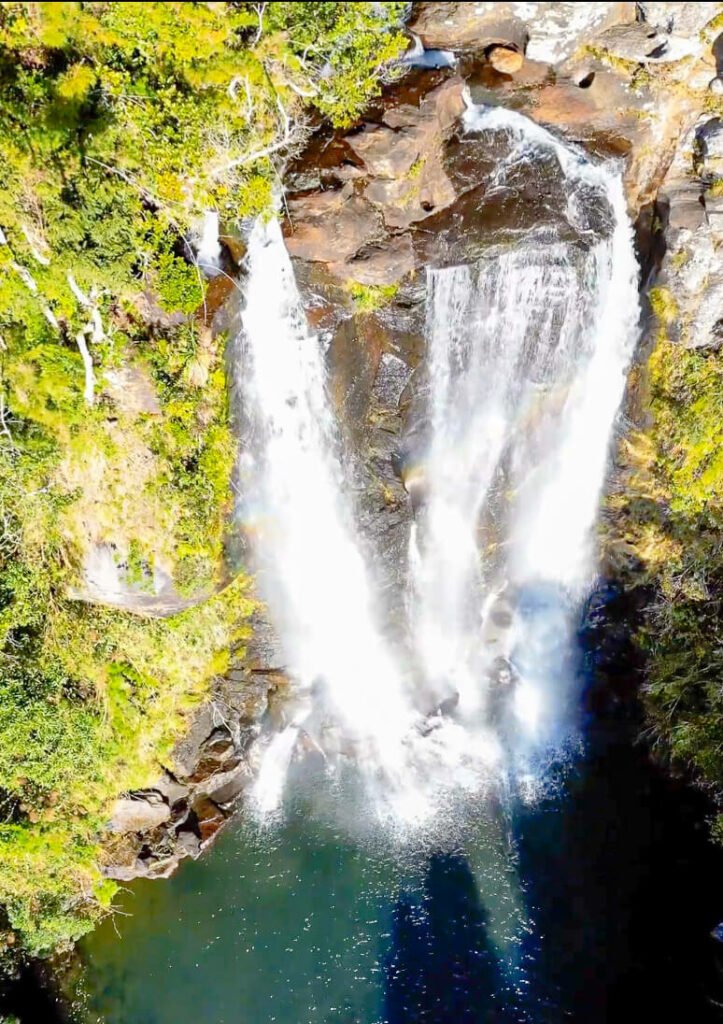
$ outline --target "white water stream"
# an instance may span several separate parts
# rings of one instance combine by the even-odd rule
[[[392,648],[376,615],[373,563],[357,534],[336,424],[326,394],[324,352],[309,328],[278,224],[257,222],[250,238],[248,290],[243,319],[240,378],[252,435],[245,446],[245,481],[261,588],[284,646],[294,690],[286,728],[261,745],[255,800],[262,815],[280,807],[291,761],[312,751],[334,778],[350,767],[361,778],[379,817],[410,825],[431,819],[460,791],[476,791],[564,732],[572,671],[568,663],[575,612],[593,572],[593,531],[612,429],[637,331],[637,269],[618,171],[592,163],[519,115],[504,110],[471,107],[466,116],[467,131],[505,131],[513,141],[512,153],[498,169],[553,151],[569,185],[567,217],[573,225],[591,188],[610,208],[611,231],[581,247],[538,233],[503,251],[491,252],[474,265],[427,270],[427,389],[429,440],[420,471],[423,497],[410,535],[410,630],[413,659]]]

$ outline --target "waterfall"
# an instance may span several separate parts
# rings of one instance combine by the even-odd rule
[[[282,641],[293,686],[284,729],[260,744],[255,802],[264,815],[280,806],[291,765],[306,753],[336,780],[351,768],[380,817],[411,824],[436,817],[455,794],[478,790],[553,739],[563,723],[573,673],[570,654],[575,613],[594,570],[593,529],[607,462],[609,439],[637,332],[637,269],[619,174],[556,141],[546,130],[507,110],[470,107],[464,118],[468,132],[506,132],[513,147],[496,172],[503,185],[506,167],[552,153],[559,163],[568,191],[567,219],[578,231],[572,243],[543,228],[504,248],[494,246],[473,264],[427,270],[426,444],[414,473],[418,492],[409,545],[409,655],[391,643],[378,621],[373,554],[365,549],[355,522],[339,435],[327,393],[322,341],[310,332],[278,223],[257,221],[248,242],[248,279],[239,350],[246,431],[242,469],[247,533],[252,537],[260,586]],[[609,230],[593,232],[584,212],[591,195],[605,208]]]
[[[474,265],[428,271],[429,442],[424,474],[426,501],[411,539],[416,603],[415,637],[428,684],[443,698],[454,693],[467,717],[484,711],[517,740],[526,732],[538,738],[563,724],[572,671],[570,650],[574,613],[593,569],[593,529],[607,461],[609,434],[624,391],[626,369],[636,340],[638,320],[637,269],[620,177],[616,172],[564,147],[542,128],[504,108],[469,108],[465,116],[467,131],[504,131],[514,140],[511,154],[496,170],[499,183],[509,165],[538,158],[541,149],[554,153],[567,180],[569,220],[585,232],[583,204],[593,195],[609,206],[610,231],[583,249],[579,243],[561,243],[543,231],[510,250],[494,252]]]
[[[393,785],[403,771],[403,743],[414,717],[404,690],[402,675],[375,622],[373,589],[345,494],[347,483],[337,445],[334,420],[326,394],[324,356],[318,338],[310,333],[278,222],[256,222],[248,248],[249,284],[243,319],[241,355],[244,402],[251,430],[246,449],[245,474],[254,511],[248,526],[255,537],[259,562],[260,589],[272,610],[294,678],[294,696],[287,729],[273,740],[260,771],[257,798],[262,809],[272,810],[282,793],[284,776],[298,736],[332,763],[340,751],[368,771],[370,787],[381,774],[386,785]]]

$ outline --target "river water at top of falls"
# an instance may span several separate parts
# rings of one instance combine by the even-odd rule
[[[460,795],[493,786],[536,782],[540,762],[569,735],[568,706],[574,679],[571,651],[574,616],[594,570],[593,528],[607,461],[609,440],[638,326],[637,270],[619,173],[567,148],[530,121],[507,110],[470,107],[465,118],[467,132],[506,132],[512,147],[494,174],[501,188],[508,167],[554,154],[566,179],[567,219],[585,237],[585,204],[592,192],[609,210],[610,229],[582,245],[562,241],[541,229],[505,250],[493,249],[472,264],[427,270],[427,349],[422,387],[427,423],[425,444],[407,482],[417,508],[409,539],[408,643],[401,649],[380,623],[374,557],[356,527],[344,452],[327,394],[323,345],[309,328],[278,223],[257,221],[249,240],[247,294],[242,320],[239,375],[247,429],[242,469],[246,521],[251,523],[259,586],[279,634],[292,683],[285,728],[260,740],[254,802],[262,817],[277,813],[300,761],[312,761],[329,791],[351,778],[372,816],[404,830],[439,819]]]

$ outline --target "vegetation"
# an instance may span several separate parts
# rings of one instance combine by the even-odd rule
[[[102,878],[99,836],[114,796],[152,780],[213,675],[224,670],[230,645],[242,637],[251,605],[244,577],[228,582],[222,564],[233,452],[229,426],[222,338],[211,335],[204,305],[205,281],[193,259],[193,241],[203,210],[215,209],[229,228],[246,217],[270,211],[279,160],[305,140],[310,109],[338,124],[350,124],[379,85],[383,69],[406,45],[397,27],[406,5],[395,3],[3,3],[0,9],[0,745],[0,895],[10,938],[36,954],[78,937],[110,906],[115,886]],[[128,585],[152,590],[154,571],[163,567],[196,606],[160,622],[74,600],[83,590],[83,568],[91,550],[112,550]]]
[[[665,289],[655,289],[650,298],[659,326],[657,343],[646,370],[652,423],[648,430],[637,434],[624,445],[623,460],[626,470],[625,492],[610,501],[616,536],[622,537],[634,559],[630,582],[649,587],[653,596],[640,640],[649,653],[649,674],[645,697],[655,741],[660,752],[692,767],[701,780],[723,793],[723,526],[723,354],[696,350],[669,341],[665,330],[674,315],[674,302]],[[723,840],[722,815],[714,825],[715,834]]]
[[[357,282],[351,281],[345,286],[352,298],[356,312],[363,313],[371,313],[381,308],[390,302],[398,292],[399,284],[385,285],[364,285]]]

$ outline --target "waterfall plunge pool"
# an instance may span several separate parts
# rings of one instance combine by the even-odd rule
[[[716,942],[709,934],[723,914],[717,887],[722,857],[707,842],[701,797],[663,776],[633,742],[638,726],[624,703],[581,719],[574,622],[593,573],[592,534],[612,430],[637,332],[637,269],[618,171],[593,162],[510,110],[470,108],[465,119],[469,133],[500,132],[509,142],[509,155],[495,168],[496,186],[504,187],[507,171],[545,161],[556,170],[567,227],[563,238],[533,231],[512,248],[470,266],[428,269],[426,377],[419,391],[426,431],[422,495],[410,531],[406,589],[395,598],[408,611],[409,665],[379,623],[375,567],[356,528],[343,457],[328,399],[321,342],[311,333],[278,226],[257,224],[250,239],[248,289],[241,333],[241,377],[247,444],[241,463],[261,587],[284,645],[293,686],[285,731],[262,738],[257,782],[245,816],[202,861],[185,865],[171,882],[132,884],[120,902],[121,914],[84,943],[86,1017],[109,1024],[472,1024],[716,1020]],[[501,680],[515,696],[510,713],[493,713]],[[317,751],[316,766],[298,772],[303,745]],[[427,730],[425,707],[452,707]]]
[[[240,820],[200,862],[188,862],[167,882],[134,882],[123,892],[118,915],[83,943],[82,1020],[115,1024],[483,1024],[501,1022],[605,1024],[627,1020],[672,1024],[720,1021],[717,944],[709,934],[723,915],[723,855],[708,842],[704,798],[651,765],[645,750],[634,743],[639,723],[610,710],[587,721],[585,749],[536,804],[513,806],[503,825],[488,815],[468,822],[462,842],[452,847],[393,849],[374,837],[359,843],[296,810],[282,827],[261,831]]]

